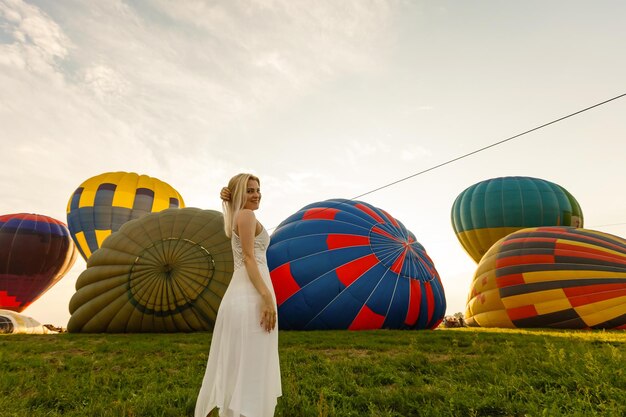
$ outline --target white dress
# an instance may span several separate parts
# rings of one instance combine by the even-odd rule
[[[196,404],[195,417],[205,417],[216,405],[220,411],[220,417],[273,417],[278,397],[282,395],[278,350],[278,324],[269,334],[260,326],[262,298],[248,277],[243,261],[241,242],[238,236],[233,232],[231,240],[234,259],[234,270],[232,278],[219,307],[211,343],[206,371]],[[263,279],[275,298],[266,259],[266,252],[270,239],[265,228],[255,237],[254,246],[255,257]]]

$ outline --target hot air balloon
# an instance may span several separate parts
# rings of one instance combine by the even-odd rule
[[[443,286],[433,263],[415,237],[402,223],[384,211],[364,202],[336,199],[309,204],[282,222],[272,235],[267,254],[269,268],[278,303],[279,325],[281,329],[311,330],[316,329],[348,329],[352,330],[385,328],[398,329],[433,329],[443,320],[446,305]]]
[[[222,214],[216,211],[193,208],[163,210],[128,222],[104,241],[103,246],[89,258],[86,269],[77,279],[76,292],[71,298],[69,307],[71,315],[68,325],[68,331],[93,333],[108,332],[116,333],[131,332],[181,332],[212,329],[220,302],[232,276],[233,260],[230,240],[224,235]]]
[[[67,210],[68,226],[72,237],[84,259],[88,260],[92,253],[100,247],[102,243],[111,233],[116,231],[126,222],[153,212],[158,212],[165,209],[184,207],[184,201],[177,191],[168,184],[152,177],[125,172],[110,172],[98,175],[83,182],[73,193],[68,203]]]
[[[21,312],[41,296],[67,273],[74,264],[77,254],[75,246],[71,240],[69,230],[62,222],[44,215],[20,213],[0,216],[0,308]]]
[[[626,240],[609,234],[580,228],[564,227],[540,227],[523,229],[507,236],[496,243],[485,255],[479,264],[472,284],[465,315],[468,324],[474,326],[520,328],[547,327],[571,329],[601,328],[606,329],[626,329]]]
[[[457,237],[468,254],[477,262],[496,241],[514,231],[529,227],[550,226],[566,226],[583,227],[583,217],[581,208],[575,198],[564,188],[554,183],[541,179],[526,177],[501,177],[480,182],[469,187],[458,196],[453,204],[451,216],[452,224]]]
[[[59,332],[51,330],[41,324],[32,318],[16,312],[8,310],[0,309],[0,334],[54,334]]]

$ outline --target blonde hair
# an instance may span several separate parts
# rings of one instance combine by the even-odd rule
[[[244,206],[246,201],[245,196],[249,180],[255,180],[260,186],[260,182],[259,178],[252,174],[244,173],[240,173],[231,178],[227,187],[230,191],[230,201],[222,201],[222,205],[224,217],[224,230],[227,237],[231,238],[235,219],[238,213]]]

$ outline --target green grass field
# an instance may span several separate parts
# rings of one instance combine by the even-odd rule
[[[626,416],[626,332],[459,329],[441,329],[436,331],[280,332],[280,345],[283,397],[279,399],[276,416],[352,416]],[[196,398],[204,372],[211,337],[210,333],[182,334],[81,335],[77,334],[45,335],[8,335],[0,337],[0,417],[57,416],[147,416],[192,416]]]

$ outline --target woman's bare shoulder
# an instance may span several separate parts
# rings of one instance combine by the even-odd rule
[[[246,230],[254,230],[254,235],[256,236],[261,233],[263,227],[257,219],[253,211],[249,209],[241,209],[237,215],[237,218],[235,222],[236,226],[236,231],[239,236],[239,230],[243,229]]]
[[[243,227],[244,228],[251,227],[253,228],[256,222],[256,218],[252,210],[246,209],[241,209],[237,214],[235,220],[235,224],[238,229]]]

